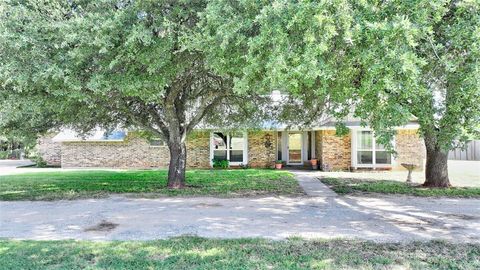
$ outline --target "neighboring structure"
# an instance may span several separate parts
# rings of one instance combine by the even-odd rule
[[[402,169],[400,163],[413,163],[421,166],[425,157],[425,148],[423,142],[417,133],[418,125],[413,123],[397,129],[397,134],[393,143],[397,153],[395,157],[386,151],[382,146],[377,144],[371,130],[361,127],[359,122],[346,122],[350,130],[349,134],[340,137],[335,135],[335,130],[331,122],[326,122],[318,127],[307,130],[287,130],[279,128],[266,130],[237,132],[195,131],[187,138],[187,166],[195,168],[207,168],[211,167],[213,159],[229,159],[231,167],[245,165],[262,168],[273,167],[276,160],[281,160],[291,166],[303,166],[309,163],[309,159],[318,159],[321,168],[335,170],[366,169]],[[105,137],[102,131],[97,130],[92,136],[85,138],[80,138],[70,131],[65,131],[53,136],[47,136],[39,140],[39,151],[48,163],[61,166],[65,168],[93,167],[116,168],[140,168],[167,167],[169,162],[169,151],[165,143],[158,139],[150,140],[143,137],[137,132],[118,132]]]
[[[449,153],[448,159],[451,160],[463,160],[480,161],[480,140],[472,140],[466,144],[464,148],[457,148],[453,150],[452,149]]]

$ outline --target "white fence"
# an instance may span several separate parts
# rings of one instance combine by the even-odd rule
[[[449,160],[473,160],[480,161],[480,140],[475,140],[468,143],[465,149],[456,149],[449,152]]]

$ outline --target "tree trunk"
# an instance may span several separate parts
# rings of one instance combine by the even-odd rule
[[[170,151],[170,160],[168,176],[168,182],[167,187],[173,189],[177,189],[184,188],[185,186],[186,159],[187,158],[186,147],[185,141],[179,138],[174,142],[170,142],[168,146]]]
[[[448,152],[443,150],[435,143],[431,139],[425,138],[426,148],[426,163],[425,182],[422,186],[429,187],[436,187],[445,188],[451,186],[448,175]]]

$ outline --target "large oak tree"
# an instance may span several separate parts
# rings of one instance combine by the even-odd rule
[[[405,123],[413,116],[417,119],[420,126],[420,134],[424,140],[426,148],[425,186],[434,187],[450,187],[447,162],[449,150],[461,146],[474,136],[479,135],[480,110],[480,1],[454,0],[430,1],[418,0],[416,1],[368,1],[356,7],[358,31],[355,42],[357,46],[358,86],[351,91],[352,96],[351,101],[356,108],[355,113],[362,118],[367,120],[385,142],[389,142],[394,134],[394,127]]]
[[[288,113],[280,116],[298,125],[310,125],[326,109],[340,121],[348,114],[352,113],[374,129],[379,141],[393,150],[391,142],[395,133],[395,127],[401,126],[416,118],[421,127],[419,131],[425,142],[427,158],[425,186],[440,187],[449,187],[447,159],[449,149],[460,146],[473,136],[479,133],[480,111],[480,2],[468,0],[414,1],[382,1],[378,0],[358,1],[341,0],[327,1],[295,1],[281,0],[259,5],[254,1],[217,1],[211,4],[206,17],[210,30],[207,37],[218,42],[231,55],[243,55],[242,67],[235,86],[239,89],[280,89],[289,94],[291,100],[283,106]],[[217,62],[226,68],[238,65],[235,61],[222,60]],[[229,59],[229,55],[220,55],[219,59]]]
[[[144,129],[165,139],[170,151],[168,182],[169,188],[182,188],[185,184],[186,150],[186,136],[202,121],[216,123],[227,116],[241,119],[240,115],[255,111],[252,97],[238,96],[233,91],[233,77],[227,72],[221,72],[209,66],[206,46],[199,37],[202,31],[198,16],[207,6],[206,1],[113,1],[109,0],[91,1],[59,1],[11,0],[0,3],[0,129],[30,133],[41,133],[55,128],[72,127],[81,132],[86,132],[98,126],[110,129],[119,127]]]

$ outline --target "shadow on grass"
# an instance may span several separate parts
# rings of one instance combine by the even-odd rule
[[[380,180],[346,179],[330,178],[325,178],[319,179],[337,193],[340,194],[351,194],[355,195],[368,193],[387,194],[399,194],[426,197],[442,197],[475,198],[480,198],[480,188],[468,187],[435,188],[427,188],[417,184],[409,184],[396,181]]]
[[[302,195],[303,192],[291,173],[283,171],[251,169],[244,170],[188,170],[186,174],[186,189],[174,190],[167,189],[167,170],[106,171],[91,170],[87,171],[72,171],[42,172],[0,176],[0,200],[47,200],[70,199],[96,197],[106,194],[129,193],[154,193],[165,196],[210,196],[229,197],[267,195]]]
[[[451,244],[444,242],[415,242],[407,244],[379,244],[365,241],[339,240],[322,240],[308,241],[296,238],[285,241],[272,241],[259,239],[218,240],[193,237],[180,237],[166,240],[139,242],[135,241],[125,242],[120,241],[108,242],[64,241],[0,241],[0,260],[6,269],[29,269],[48,268],[77,269],[81,268],[104,269],[137,269],[141,268],[170,269],[300,269],[326,268],[331,269],[342,268],[355,269],[388,268],[392,267],[422,269],[451,268],[476,269],[480,268],[480,246],[471,244]]]

